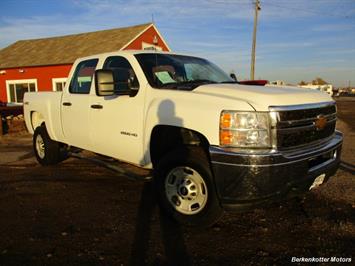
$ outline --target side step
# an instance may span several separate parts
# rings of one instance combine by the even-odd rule
[[[153,171],[148,169],[143,169],[133,165],[129,164],[125,164],[125,167],[118,165],[124,163],[115,163],[109,162],[95,158],[93,158],[87,157],[79,153],[71,152],[67,153],[71,157],[72,157],[89,161],[98,165],[102,166],[115,172],[123,175],[128,178],[132,180],[143,180],[147,181],[152,179],[153,175]]]

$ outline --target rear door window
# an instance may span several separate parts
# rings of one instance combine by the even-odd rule
[[[72,79],[70,84],[69,91],[70,93],[81,94],[89,94],[93,77],[98,61],[98,59],[89,59],[91,60],[86,60],[79,63],[76,68]]]

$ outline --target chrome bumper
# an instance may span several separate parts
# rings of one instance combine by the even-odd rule
[[[229,149],[225,149],[215,146],[211,146],[209,150],[211,159],[212,169],[214,174],[216,189],[222,205],[244,209],[269,201],[277,200],[291,194],[296,194],[308,191],[316,177],[325,174],[325,182],[335,173],[339,166],[343,137],[341,132],[336,131],[333,137],[324,144],[291,151],[259,151],[255,150],[247,152],[241,150]]]

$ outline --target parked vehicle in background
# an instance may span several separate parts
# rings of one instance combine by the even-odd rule
[[[305,85],[299,85],[299,87],[311,89],[315,90],[319,90],[319,91],[327,93],[331,96],[333,96],[333,86],[330,84],[320,85],[316,85],[309,84]]]
[[[130,163],[136,166],[153,171],[160,204],[167,214],[183,224],[199,226],[213,224],[221,215],[223,206],[243,210],[297,193],[302,193],[320,185],[336,172],[340,161],[342,134],[335,130],[336,120],[336,106],[330,96],[319,91],[294,88],[263,87],[239,84],[216,66],[205,59],[178,54],[146,51],[121,51],[96,55],[79,59],[74,64],[63,92],[26,93],[24,99],[24,111],[27,128],[33,135],[33,146],[38,161],[43,165],[55,164],[65,159],[71,147],[77,147]]]
[[[23,114],[23,106],[21,105],[15,105],[17,106],[11,105],[7,105],[5,102],[4,104],[0,104],[0,116],[1,116],[5,118],[8,116],[17,116]]]

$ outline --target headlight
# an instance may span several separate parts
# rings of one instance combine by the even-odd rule
[[[222,111],[220,119],[220,146],[246,147],[265,148],[271,146],[270,139],[269,113],[265,112],[246,112],[226,111]]]

